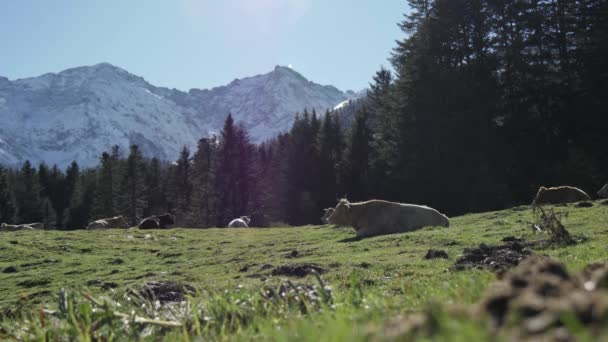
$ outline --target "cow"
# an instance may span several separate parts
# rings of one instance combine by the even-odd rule
[[[36,223],[32,223],[24,224],[34,229],[35,230],[43,230],[45,229],[45,225],[43,223],[37,222]]]
[[[597,193],[598,197],[601,198],[608,198],[608,184],[607,182]]]
[[[541,186],[538,191],[532,203],[533,206],[536,206],[548,204],[558,204],[575,202],[582,201],[586,201],[591,200],[590,196],[580,189],[573,187],[569,186],[565,186],[553,187],[548,188]]]
[[[167,228],[171,225],[175,224],[175,218],[172,214],[167,213],[160,215],[153,215],[144,219],[139,223],[138,227],[141,229],[163,229]]]
[[[332,207],[324,209],[324,214],[321,218],[321,221],[326,224],[328,223],[328,220],[331,215],[333,215],[334,211],[334,208],[330,208]]]
[[[333,214],[328,219],[328,223],[336,225],[351,226],[356,230],[357,237],[365,237],[413,231],[428,226],[438,226],[449,227],[450,223],[448,217],[436,210],[426,206],[398,203],[381,200],[370,200],[365,202],[353,203],[349,203],[346,199],[342,199],[335,208]]]
[[[0,226],[0,231],[12,231],[31,230],[35,230],[35,228],[29,225],[25,224],[15,225],[4,223],[3,222]]]
[[[229,223],[228,228],[248,228],[248,226],[250,222],[250,218],[246,216],[242,216],[242,217],[235,219],[234,219]]]
[[[121,228],[126,229],[130,227],[130,226],[127,222],[123,216],[117,216],[115,217],[102,219],[91,222],[87,225],[86,229],[89,230],[102,229]]]

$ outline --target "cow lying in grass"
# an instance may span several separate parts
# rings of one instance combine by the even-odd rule
[[[34,223],[15,225],[4,223],[3,222],[0,226],[0,231],[10,231],[31,230],[43,230],[44,228],[44,224],[40,223]]]
[[[168,213],[161,215],[154,215],[146,218],[141,221],[138,226],[141,229],[162,229],[169,228],[169,226],[175,224],[175,217]]]
[[[328,218],[328,223],[337,225],[352,226],[356,231],[358,237],[363,237],[413,231],[428,226],[438,226],[449,227],[449,218],[431,207],[408,204],[397,203],[380,200],[371,200],[366,202],[350,203],[343,198],[334,209],[334,213]]]
[[[601,198],[608,198],[608,184],[607,182],[597,193],[598,197]]]
[[[549,187],[551,188],[540,187],[534,200],[532,204],[534,206],[549,204],[558,204],[575,202],[582,201],[586,201],[591,200],[590,196],[580,189],[574,187],[566,186],[561,186],[559,187]]]
[[[87,225],[86,229],[88,230],[101,229],[122,228],[124,229],[129,228],[129,225],[123,216],[117,216],[115,217],[102,219],[91,222]]]
[[[242,216],[242,217],[235,219],[234,219],[229,223],[228,228],[248,228],[248,226],[250,222],[250,218],[246,216]]]

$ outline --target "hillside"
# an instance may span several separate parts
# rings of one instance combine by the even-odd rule
[[[454,270],[453,265],[465,248],[481,244],[498,245],[508,236],[527,241],[547,239],[546,234],[532,232],[531,223],[537,220],[529,207],[518,207],[503,211],[452,217],[450,228],[428,228],[415,232],[356,240],[352,229],[327,226],[261,229],[178,229],[147,231],[133,230],[4,232],[0,241],[0,303],[4,317],[0,337],[30,337],[68,333],[101,336],[120,336],[127,333],[133,338],[163,333],[168,341],[185,332],[213,340],[261,339],[266,340],[374,340],[406,338],[414,312],[435,312],[440,319],[431,332],[441,339],[460,340],[488,338],[490,332],[488,322],[483,319],[479,322],[450,314],[450,307],[475,303],[481,298],[488,284],[497,278],[491,271],[484,269]],[[590,208],[581,208],[575,204],[555,207],[556,212],[567,214],[562,220],[571,234],[584,241],[572,246],[531,245],[532,252],[550,256],[562,262],[572,271],[580,271],[588,262],[607,260],[608,228],[608,204],[596,200]],[[142,307],[128,289],[137,290],[150,281],[171,281],[199,289],[188,309],[170,304],[172,314],[159,304]],[[294,284],[319,285],[314,275],[303,277],[275,275],[285,270],[282,266],[294,264],[320,266],[322,285],[329,286],[328,292],[301,286],[290,298],[265,297],[262,288],[278,289],[287,280]],[[186,323],[185,328],[171,328],[156,321],[124,326],[118,318],[112,325],[98,315],[105,310],[129,312],[133,301],[136,314],[159,320]],[[68,289],[68,302],[77,301],[75,315],[49,324],[37,309],[41,304],[56,311],[57,295],[62,287]],[[429,248],[446,251],[449,258],[428,260],[424,258]],[[32,313],[32,322],[17,318],[19,312]],[[122,306],[102,304],[104,298],[120,301]],[[97,314],[88,311],[91,305],[100,309]],[[81,326],[73,324],[75,320],[82,320]]]

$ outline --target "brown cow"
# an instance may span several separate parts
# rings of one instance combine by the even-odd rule
[[[573,187],[567,186],[563,186],[546,188],[541,186],[532,204],[534,206],[549,204],[558,204],[575,202],[591,200],[590,196],[580,189]]]

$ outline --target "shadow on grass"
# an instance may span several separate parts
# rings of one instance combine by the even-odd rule
[[[362,237],[355,236],[355,237],[346,238],[338,241],[338,242],[342,243],[346,243],[359,241],[362,240]]]

